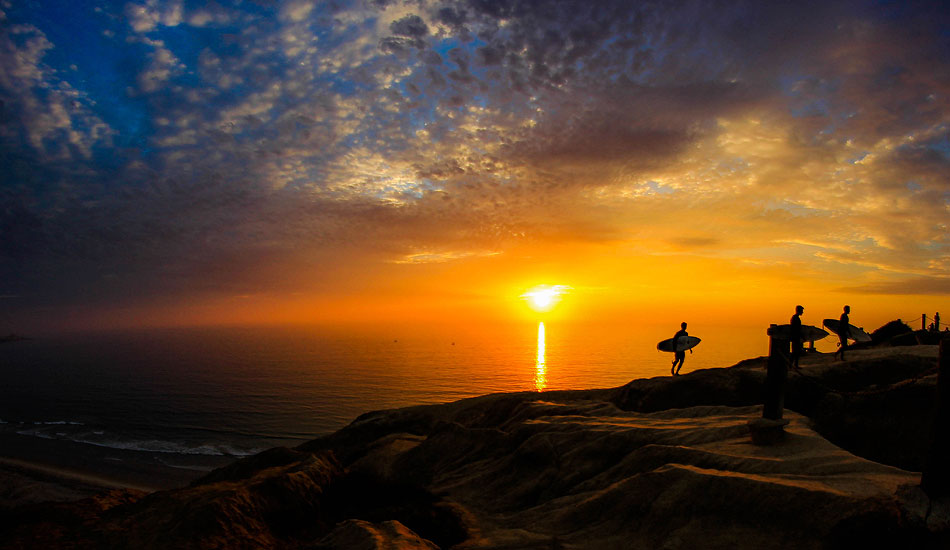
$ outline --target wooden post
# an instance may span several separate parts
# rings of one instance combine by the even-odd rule
[[[756,445],[775,445],[782,441],[785,436],[784,426],[790,422],[783,418],[785,387],[790,357],[789,351],[790,337],[787,325],[782,327],[772,324],[768,331],[770,339],[765,387],[762,417],[750,420],[748,424],[752,441]]]
[[[932,435],[930,450],[924,462],[924,469],[921,480],[921,487],[932,498],[950,496],[950,338],[944,338],[940,341],[938,361],[938,377],[935,413],[933,418]]]
[[[763,418],[774,420],[781,420],[783,416],[785,385],[787,381],[790,341],[782,338],[778,335],[774,334],[771,325],[769,333],[770,344],[763,411]]]

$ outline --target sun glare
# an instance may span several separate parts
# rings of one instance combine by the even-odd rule
[[[545,312],[550,310],[560,301],[562,296],[568,291],[570,287],[563,285],[539,285],[521,295],[532,309],[539,312]]]

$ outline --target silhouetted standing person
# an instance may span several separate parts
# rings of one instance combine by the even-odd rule
[[[803,340],[801,316],[804,309],[802,305],[797,305],[795,314],[791,317],[790,324],[791,328],[790,332],[792,348],[792,363],[795,368],[799,368],[799,358],[803,352]]]
[[[686,330],[687,326],[687,322],[681,322],[681,330],[675,333],[673,338],[674,358],[671,369],[671,375],[678,375],[685,359],[685,350],[681,350],[677,349],[681,339],[689,336]]]
[[[833,357],[836,359],[839,353],[843,362],[845,359],[845,352],[848,345],[848,338],[850,333],[849,328],[849,314],[851,310],[850,306],[845,305],[839,320],[838,337],[839,335],[839,344],[840,348],[836,351]]]

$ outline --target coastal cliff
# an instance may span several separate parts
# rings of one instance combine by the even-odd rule
[[[0,512],[0,547],[151,548],[471,549],[532,548],[867,548],[890,547],[946,548],[950,542],[950,501],[931,501],[919,488],[920,460],[927,444],[935,387],[936,346],[855,350],[844,364],[817,353],[802,359],[802,374],[790,373],[786,403],[787,435],[779,445],[753,446],[746,422],[759,416],[765,358],[749,360],[729,368],[700,370],[683,376],[637,380],[617,389],[497,394],[438,405],[366,413],[342,430],[292,449],[276,448],[220,468],[182,488],[149,493],[119,489],[77,502],[32,504]]]

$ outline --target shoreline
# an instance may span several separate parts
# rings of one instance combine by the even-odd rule
[[[41,463],[0,457],[0,469],[15,472],[22,475],[84,486],[108,489],[131,489],[146,492],[158,491],[158,487],[141,485],[127,482],[121,482],[87,472],[79,471],[66,468],[48,466]]]
[[[0,509],[47,502],[68,502],[88,498],[109,490],[122,489],[146,492],[153,492],[154,488],[116,482],[96,475],[19,460],[0,457]]]
[[[182,487],[210,471],[234,461],[234,457],[188,456],[188,466],[176,465],[175,456],[164,457],[157,453],[109,448],[63,440],[50,440],[15,434],[5,433],[0,435],[0,508],[46,501],[67,501],[90,497],[100,492],[115,489],[128,489],[136,491],[151,492]]]

